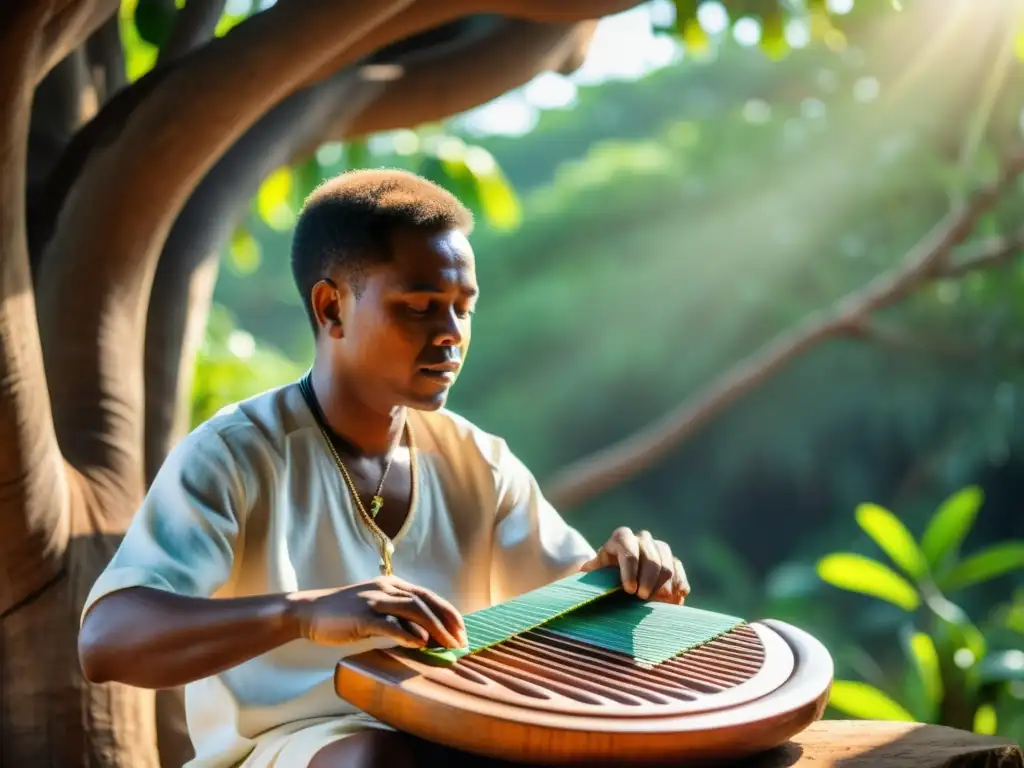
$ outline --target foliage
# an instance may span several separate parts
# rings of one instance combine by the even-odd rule
[[[989,626],[980,629],[947,594],[1024,571],[1024,541],[1008,541],[992,544],[967,556],[960,553],[984,500],[982,489],[971,485],[948,497],[936,510],[918,542],[896,515],[877,504],[863,503],[856,510],[856,522],[892,563],[892,567],[869,557],[844,551],[827,555],[818,562],[819,577],[833,586],[888,602],[908,613],[900,631],[904,648],[916,681],[916,690],[901,704],[888,693],[864,682],[837,679],[830,696],[830,706],[855,717],[911,720],[974,728],[977,732],[994,733],[998,725],[997,706],[1011,691],[1011,684],[1024,679],[1024,651],[1019,650],[1024,633],[1005,639],[1022,628],[1014,622],[1021,595],[997,609]],[[1010,647],[995,647],[1002,640]]]
[[[255,340],[251,334],[239,329],[225,308],[214,304],[211,310],[204,341],[197,358],[193,384],[191,419],[193,427],[207,420],[222,408],[297,378],[302,374],[302,368],[275,350]]]
[[[391,143],[398,150],[384,162],[364,140],[333,142],[321,146],[315,154],[296,164],[278,168],[263,181],[252,203],[255,220],[276,232],[289,233],[306,198],[319,184],[347,170],[385,166],[402,168],[415,172],[444,186],[455,194],[488,225],[499,231],[514,230],[521,221],[521,205],[518,195],[489,151],[482,146],[471,144],[437,126],[423,126],[416,130],[405,130],[394,133]],[[249,275],[259,267],[261,251],[258,240],[252,233],[252,221],[239,226],[233,236],[228,253],[237,271]]]

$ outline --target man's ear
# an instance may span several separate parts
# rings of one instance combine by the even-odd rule
[[[311,294],[311,305],[319,326],[332,338],[341,339],[344,335],[343,321],[345,302],[347,295],[347,288],[336,284],[327,277],[314,284]]]

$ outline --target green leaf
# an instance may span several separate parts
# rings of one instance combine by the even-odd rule
[[[984,735],[995,735],[998,727],[998,718],[996,710],[994,706],[990,704],[983,704],[976,710],[973,723],[973,732]]]
[[[964,647],[970,651],[974,660],[983,658],[987,653],[987,642],[984,635],[972,622],[964,610],[944,596],[933,589],[924,592],[924,604],[940,620],[935,635],[936,643],[954,651]]]
[[[136,0],[121,0],[118,16],[118,24],[125,60],[125,73],[130,83],[134,82],[153,68],[158,55],[158,48],[143,39],[136,24],[135,14],[137,6]]]
[[[928,565],[923,554],[911,534],[900,520],[890,511],[876,504],[866,503],[858,506],[855,515],[858,524],[890,559],[906,573],[918,581],[928,572]]]
[[[263,221],[271,228],[277,231],[287,231],[295,224],[295,212],[291,204],[292,199],[293,175],[290,167],[281,167],[269,175],[262,183],[257,193],[256,200],[257,211]]]
[[[520,224],[522,215],[520,203],[514,189],[503,173],[492,155],[485,148],[473,146],[466,149],[463,160],[465,167],[474,179],[481,209],[488,222],[497,229],[506,230],[514,229]]]
[[[913,663],[920,678],[925,695],[929,705],[934,708],[941,702],[943,695],[943,686],[938,651],[931,636],[923,632],[913,632],[908,641],[908,647]]]
[[[345,149],[347,167],[351,170],[367,167],[369,165],[370,155],[368,144],[365,138],[348,142]]]
[[[762,24],[760,46],[768,57],[775,60],[780,59],[790,50],[785,36],[784,21],[781,9],[777,7],[763,17]]]
[[[984,492],[978,486],[968,486],[952,495],[941,504],[930,521],[922,537],[921,548],[929,565],[933,568],[959,548],[972,527],[984,500]]]
[[[709,39],[697,19],[698,0],[674,0],[674,7],[676,16],[674,26],[675,35],[683,44],[687,52],[691,54],[703,54],[709,50]]]
[[[1014,35],[1014,53],[1018,60],[1024,60],[1024,30],[1018,29]]]
[[[982,550],[958,563],[940,582],[940,588],[947,590],[960,589],[978,584],[1004,575],[1015,570],[1024,569],[1024,541],[1014,540],[996,544]]]
[[[913,716],[903,707],[880,690],[866,683],[854,681],[835,680],[830,691],[829,705],[845,714],[861,719],[915,722]]]
[[[915,610],[920,604],[920,595],[910,583],[890,568],[873,559],[851,553],[835,553],[822,558],[817,565],[818,576],[826,582],[841,589],[871,596],[887,601],[908,611]]]
[[[295,168],[290,205],[296,211],[301,209],[307,197],[313,192],[323,179],[320,163],[314,154],[305,161]]]
[[[1024,651],[1016,649],[990,653],[977,664],[976,669],[981,683],[986,683],[1016,681],[1024,681]]]
[[[996,610],[997,621],[1000,625],[1012,631],[1022,634],[1024,634],[1024,589],[1018,589],[1015,593],[1011,601]]]
[[[134,12],[134,22],[140,38],[159,49],[169,37],[175,23],[177,12],[173,2],[166,0],[138,0]]]
[[[682,28],[681,39],[685,48],[688,53],[700,56],[706,54],[710,49],[710,43],[707,35],[695,18],[686,21]]]
[[[808,0],[807,5],[807,9],[810,22],[811,39],[817,41],[823,40],[832,29],[832,25],[828,7],[827,0]]]
[[[453,194],[467,207],[475,211],[480,211],[479,192],[476,183],[466,167],[462,154],[462,144],[456,140],[448,144],[441,152],[435,154],[427,153],[420,158],[418,172],[425,177],[443,187]]]
[[[245,226],[239,226],[232,235],[229,245],[229,254],[232,266],[242,275],[251,274],[258,269],[261,259],[261,250],[259,244]]]

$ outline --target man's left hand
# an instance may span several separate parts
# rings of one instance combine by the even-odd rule
[[[596,556],[581,567],[581,571],[592,571],[602,567],[619,566],[623,590],[644,600],[682,604],[691,590],[681,561],[675,557],[666,543],[654,539],[647,530],[635,533],[626,526],[617,529],[599,551]]]

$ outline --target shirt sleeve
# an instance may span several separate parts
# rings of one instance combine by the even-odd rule
[[[204,424],[177,444],[165,460],[112,559],[92,587],[81,614],[83,618],[91,606],[103,596],[131,587],[147,587],[195,597],[210,597],[229,579],[234,563],[236,545],[240,539],[245,501],[244,478],[236,458],[219,432]]]
[[[544,496],[535,477],[502,441],[497,465],[498,505],[494,537],[491,582],[493,603],[501,602],[575,573],[581,565],[595,556],[595,551],[582,535],[564,520]]]

